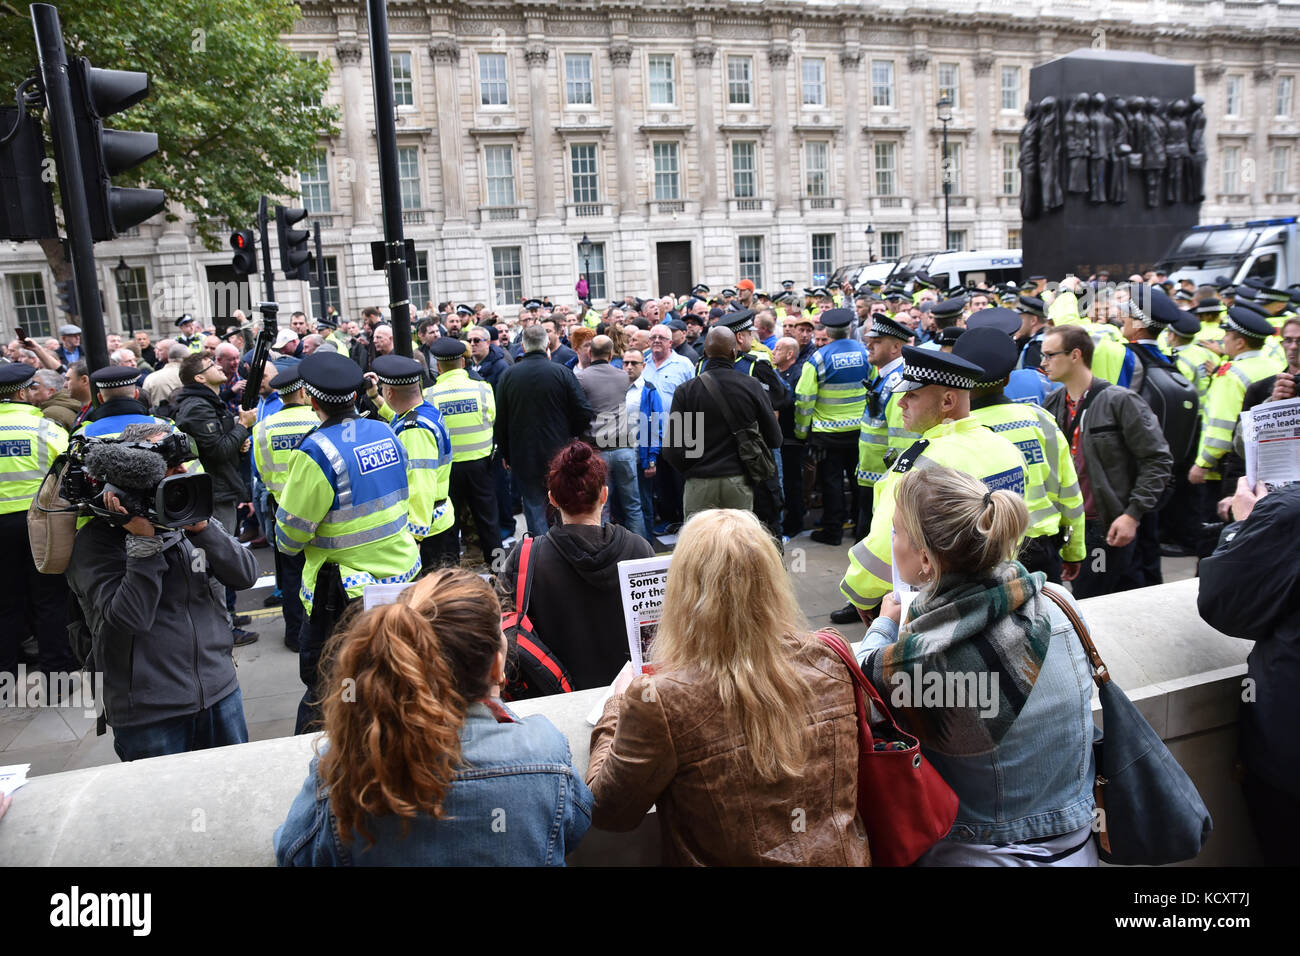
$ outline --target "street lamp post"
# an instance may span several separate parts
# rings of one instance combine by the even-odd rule
[[[588,293],[587,300],[589,305],[592,298],[591,289],[591,275],[589,262],[591,253],[593,250],[593,245],[585,231],[578,245],[579,252],[584,262],[584,276],[587,282],[588,288]]]
[[[126,318],[128,338],[133,337],[133,312],[131,296],[127,284],[131,278],[131,268],[124,262],[124,257],[120,256],[118,264],[112,269],[120,290],[125,290],[126,310]]]
[[[952,183],[952,165],[948,153],[948,125],[953,119],[951,110],[953,105],[952,98],[945,94],[937,102],[938,118],[943,125],[942,154],[941,164],[944,205],[944,214],[945,232],[943,246],[947,248],[950,234],[949,221],[949,200]]]
[[[873,257],[872,253],[873,249],[873,242],[875,231],[872,225],[868,224],[865,231],[866,238],[868,245],[868,263],[873,262]]]

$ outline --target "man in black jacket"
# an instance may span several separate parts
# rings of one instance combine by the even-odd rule
[[[183,360],[180,367],[181,388],[174,397],[176,426],[192,438],[198,450],[199,459],[205,472],[211,475],[213,484],[214,514],[228,530],[238,529],[237,508],[239,502],[251,500],[251,493],[246,487],[240,473],[240,459],[251,448],[250,431],[256,420],[256,409],[240,410],[237,421],[220,397],[219,392],[227,377],[216,360],[197,352]],[[257,640],[257,633],[244,631],[236,625],[234,632],[237,647]],[[235,590],[227,588],[227,608],[234,614]],[[247,622],[242,618],[236,624]]]
[[[583,435],[588,429],[594,413],[573,371],[547,358],[548,333],[542,326],[529,326],[522,335],[523,357],[502,374],[496,391],[497,413],[493,432],[504,466],[511,471],[515,488],[522,496],[528,531],[537,537],[547,532],[546,506],[547,502],[546,476],[551,459],[570,439]]]
[[[721,324],[710,330],[705,339],[705,361],[698,376],[675,389],[661,456],[685,476],[683,508],[686,521],[696,512],[712,508],[734,508],[752,511],[755,494],[739,455],[739,446],[722,410],[709,391],[703,377],[708,376],[719,386],[729,406],[730,415],[739,427],[756,422],[768,448],[777,449],[783,444],[780,427],[763,386],[753,377],[735,369],[737,342],[734,333]]]

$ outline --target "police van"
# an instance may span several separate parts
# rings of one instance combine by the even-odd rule
[[[1173,282],[1189,279],[1196,284],[1219,285],[1221,278],[1235,284],[1257,277],[1269,288],[1285,288],[1292,283],[1300,282],[1300,239],[1297,235],[1296,217],[1280,218],[1197,226],[1180,234],[1157,265]]]
[[[926,272],[941,291],[953,288],[982,285],[990,287],[1009,282],[1019,283],[1022,278],[1022,250],[1017,248],[968,251],[947,251],[916,254],[901,260],[888,278],[889,283],[905,283],[918,273]]]

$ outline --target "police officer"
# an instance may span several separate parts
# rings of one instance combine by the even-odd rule
[[[1021,325],[1017,337],[1017,343],[1022,346],[1016,367],[1022,369],[1038,369],[1041,365],[1041,345],[1048,329],[1046,318],[1045,306],[1041,299],[1030,295],[1019,295],[1015,301],[1015,308],[1021,318]]]
[[[904,346],[902,380],[896,387],[905,427],[923,436],[900,456],[877,487],[869,536],[849,550],[849,568],[841,584],[841,593],[867,617],[874,616],[884,595],[895,589],[892,562],[892,530],[897,484],[910,469],[935,464],[956,468],[984,481],[990,490],[1010,490],[1023,495],[1025,488],[1024,458],[1017,447],[985,427],[970,415],[970,391],[984,374],[983,369],[952,354]]]
[[[448,431],[438,408],[424,399],[420,391],[423,369],[414,359],[396,355],[386,355],[376,359],[372,368],[383,390],[380,416],[389,421],[407,453],[410,516],[408,529],[420,546],[421,562],[426,571],[458,564],[460,555],[454,508],[449,498],[453,451]]]
[[[364,377],[358,364],[336,353],[317,351],[303,360],[298,370],[321,425],[306,434],[290,456],[288,471],[277,514],[277,545],[286,555],[305,554],[301,595],[306,618],[300,638],[300,676],[307,688],[299,708],[295,733],[303,733],[318,720],[323,688],[319,687],[318,663],[323,646],[348,605],[361,597],[366,585],[410,582],[421,569],[418,547],[408,531],[408,490],[405,451],[386,423],[358,417],[355,404]]]
[[[201,353],[203,338],[198,321],[191,315],[187,313],[179,317],[176,322],[180,332],[176,337],[176,341],[181,345],[187,348],[193,353]]]
[[[252,434],[253,455],[258,476],[267,489],[267,513],[273,523],[280,499],[283,495],[291,457],[303,437],[317,426],[320,420],[308,401],[297,367],[297,359],[269,380],[269,386],[280,405],[255,424]],[[290,650],[299,651],[303,620],[303,608],[300,592],[305,555],[302,550],[289,555],[280,550],[276,535],[272,535],[277,586],[281,594],[282,615],[285,625],[284,643]]]
[[[1023,455],[1026,474],[1025,501],[1030,520],[1018,559],[1029,571],[1043,571],[1052,583],[1074,580],[1086,555],[1084,540],[1084,503],[1069,445],[1053,417],[1037,404],[1014,401],[1004,392],[1018,356],[1016,345],[1007,333],[989,324],[968,329],[954,346],[952,354],[984,369],[971,396],[971,416],[1015,445]]]
[[[439,410],[450,438],[452,453],[449,490],[455,510],[462,515],[472,514],[484,561],[491,564],[501,541],[497,500],[490,466],[493,450],[493,430],[496,417],[495,397],[492,388],[485,382],[472,380],[464,367],[467,350],[466,343],[455,339],[441,338],[434,343],[432,350],[437,362],[439,380],[424,392],[424,399]],[[459,534],[453,522],[451,529],[456,538],[456,554],[460,553]],[[439,546],[445,554],[451,554],[451,544],[443,542]]]
[[[17,676],[19,644],[31,633],[37,637],[40,669],[47,674],[77,670],[67,637],[67,583],[62,575],[39,573],[34,564],[29,543],[26,513],[54,459],[68,447],[68,434],[54,422],[43,417],[39,409],[22,401],[27,390],[35,384],[35,369],[22,363],[0,365],[0,545],[12,570],[0,593],[0,675]]]
[[[954,296],[935,302],[930,309],[934,322],[934,333],[929,341],[917,347],[927,350],[941,350],[940,335],[946,329],[960,327],[963,320],[966,301],[965,296]]]
[[[846,513],[843,484],[847,474],[851,484],[853,513],[856,517],[858,437],[866,403],[869,358],[865,347],[848,337],[849,326],[854,317],[853,309],[827,309],[819,318],[831,341],[815,353],[805,365],[796,388],[794,425],[796,437],[824,453],[819,475],[824,504],[822,529],[812,533],[813,540],[834,546],[841,544]]]
[[[1032,403],[1041,405],[1047,394],[1055,387],[1038,366],[1027,368],[1016,367],[1010,370],[1002,390],[1007,398],[1013,402]],[[1011,309],[1000,307],[983,308],[969,317],[967,324],[967,332],[979,328],[992,328],[1012,340],[1012,346],[1016,347],[1014,337],[1022,327],[1020,317]],[[1017,346],[1017,360],[1020,356],[1020,350]]]
[[[90,411],[76,433],[91,438],[107,439],[116,437],[130,424],[156,424],[172,431],[177,430],[171,421],[151,415],[147,407],[138,399],[139,393],[137,386],[138,370],[129,367],[107,366],[91,373],[90,380],[97,395],[98,405]]]

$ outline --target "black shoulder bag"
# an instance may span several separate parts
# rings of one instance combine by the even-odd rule
[[[754,484],[760,484],[774,477],[776,473],[775,457],[767,445],[756,422],[751,422],[738,426],[727,401],[710,374],[706,372],[698,376],[718,405],[729,428],[736,440],[740,459],[747,478]]]

